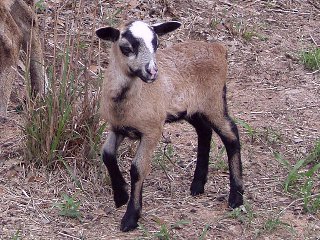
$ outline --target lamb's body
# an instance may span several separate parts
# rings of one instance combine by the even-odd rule
[[[125,25],[122,31],[112,28],[103,28],[98,30],[97,34],[100,38],[113,41],[110,57],[110,62],[105,74],[105,79],[103,84],[101,104],[101,115],[110,125],[110,131],[106,142],[103,148],[103,160],[108,169],[114,193],[115,205],[119,207],[127,203],[129,197],[126,188],[126,183],[117,164],[116,153],[118,148],[124,137],[140,138],[140,143],[130,171],[131,181],[131,194],[127,209],[121,224],[121,230],[126,231],[134,229],[140,216],[142,205],[142,187],[144,179],[150,171],[153,152],[160,138],[165,122],[172,122],[184,119],[195,127],[198,137],[198,146],[197,163],[192,183],[190,188],[192,196],[203,193],[205,184],[207,179],[210,144],[213,130],[219,135],[225,145],[228,156],[230,175],[230,185],[229,206],[238,208],[243,202],[243,190],[240,145],[237,127],[228,115],[226,99],[226,84],[227,68],[226,51],[224,47],[217,43],[187,42],[156,52],[157,38],[156,34],[162,34],[173,30],[181,25],[175,22],[171,22],[151,27],[141,22],[134,22]]]
[[[111,62],[106,73],[102,92],[101,109],[102,116],[113,127],[119,128],[124,127],[132,127],[143,133],[146,129],[154,130],[155,126],[158,128],[163,125],[167,118],[181,117],[182,114],[190,116],[196,113],[201,112],[205,113],[210,112],[223,112],[223,89],[225,85],[227,71],[226,51],[224,47],[217,43],[187,42],[164,49],[157,52],[157,60],[159,71],[159,75],[157,80],[151,84],[145,83],[138,79],[134,80],[124,74],[119,68],[115,66],[117,63]],[[121,77],[123,84],[119,84],[119,77]]]

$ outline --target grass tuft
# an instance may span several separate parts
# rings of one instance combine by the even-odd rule
[[[313,71],[320,70],[320,48],[315,48],[315,49],[308,51],[302,52],[300,57],[301,61],[307,69]]]
[[[206,224],[203,229],[198,239],[201,240],[207,239],[206,238],[206,236],[208,232],[210,229],[210,224]]]
[[[19,228],[11,238],[11,240],[17,240],[21,239],[21,232],[19,231],[21,231]]]
[[[320,140],[317,140],[315,144],[314,148],[310,154],[306,157],[299,160],[292,166],[289,161],[283,158],[281,154],[275,153],[275,158],[284,166],[288,169],[288,175],[284,183],[284,187],[285,191],[289,192],[297,196],[302,198],[304,210],[307,212],[316,212],[320,210],[320,195],[316,189],[318,184],[317,183],[319,180],[320,158]]]
[[[26,139],[26,146],[25,150],[26,164],[49,169],[55,169],[57,165],[62,164],[70,172],[68,166],[72,164],[83,170],[91,165],[98,156],[102,134],[106,126],[100,123],[99,108],[100,84],[102,80],[102,76],[89,70],[92,63],[91,57],[93,50],[93,44],[88,48],[83,48],[84,43],[80,36],[81,30],[81,24],[76,16],[71,25],[71,20],[67,19],[64,30],[65,34],[63,37],[58,39],[57,29],[54,30],[54,53],[50,65],[47,69],[47,73],[49,85],[47,94],[43,97],[39,97],[31,101],[30,92],[27,98],[25,109],[25,123],[23,129]],[[78,35],[72,33],[73,26],[78,26]],[[91,43],[93,42],[94,33],[92,32],[91,39]],[[54,18],[58,19],[57,11]],[[83,64],[80,59],[85,59]]]
[[[177,239],[175,236],[175,232],[172,230],[178,230],[182,229],[183,231],[183,226],[191,224],[190,223],[190,222],[186,220],[180,220],[172,224],[168,224],[162,220],[156,217],[155,216],[155,221],[160,228],[159,230],[153,233],[151,232],[147,229],[141,224],[139,224],[139,228],[142,232],[144,237],[145,237],[148,239],[157,239],[166,240]]]
[[[269,234],[279,228],[284,227],[289,229],[292,230],[290,225],[288,223],[284,222],[278,218],[279,217],[273,218],[272,217],[267,219],[263,226],[263,232],[269,233]]]
[[[231,212],[227,214],[229,218],[235,219],[242,223],[249,225],[251,224],[256,215],[251,206],[246,200],[244,204],[244,205],[241,206],[232,210]]]
[[[81,220],[81,217],[82,215],[80,211],[79,212],[80,202],[74,200],[74,198],[69,196],[65,194],[63,194],[63,198],[64,200],[63,202],[56,205],[55,205],[60,211],[59,210],[59,215],[67,217],[74,218]]]
[[[245,129],[246,133],[248,134],[251,139],[251,141],[252,143],[255,139],[257,135],[257,132],[250,124],[243,120],[239,119],[234,119],[235,123]]]

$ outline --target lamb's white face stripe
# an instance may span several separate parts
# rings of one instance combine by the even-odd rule
[[[139,21],[135,21],[137,22],[133,22],[129,29],[134,37],[137,38],[143,39],[143,40],[145,43],[147,48],[153,53],[154,51],[152,41],[154,37],[155,36],[153,32],[150,28],[146,23]]]

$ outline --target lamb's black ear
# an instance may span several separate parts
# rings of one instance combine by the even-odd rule
[[[181,26],[181,23],[176,21],[170,21],[168,22],[152,25],[152,27],[153,29],[158,36],[161,36],[175,30]]]
[[[99,38],[107,41],[111,41],[114,42],[118,40],[120,35],[120,31],[119,30],[112,27],[103,27],[105,28],[101,28],[97,30],[96,29],[96,34]]]

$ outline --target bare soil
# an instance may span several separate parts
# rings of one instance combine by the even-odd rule
[[[82,37],[90,39],[91,29],[106,24],[106,20],[115,22],[138,19],[154,22],[177,19],[183,23],[182,28],[162,39],[161,47],[191,39],[223,42],[228,48],[229,72],[228,93],[229,111],[235,119],[245,121],[256,131],[252,134],[239,123],[241,139],[245,189],[245,211],[237,215],[226,206],[229,187],[226,157],[219,139],[215,137],[210,159],[209,175],[204,195],[196,197],[190,196],[189,189],[195,165],[197,143],[195,131],[187,123],[176,123],[165,127],[164,137],[155,156],[152,172],[145,181],[143,197],[143,211],[139,229],[128,233],[119,232],[119,224],[126,207],[118,209],[114,206],[111,188],[108,182],[98,182],[95,171],[84,176],[75,170],[83,188],[83,192],[78,188],[66,170],[62,168],[52,172],[25,166],[23,153],[24,137],[21,132],[22,116],[15,110],[18,104],[14,97],[20,95],[24,84],[19,80],[15,85],[8,115],[10,119],[0,125],[0,239],[213,239],[320,239],[320,213],[304,213],[302,206],[302,200],[283,191],[283,183],[288,173],[274,156],[274,152],[279,152],[286,159],[293,163],[309,154],[320,134],[320,73],[305,69],[299,60],[299,55],[302,51],[318,47],[320,43],[320,4],[318,0],[302,1],[289,0],[281,1],[230,1],[226,0],[164,1],[160,0],[140,1],[102,1],[99,7],[100,17],[93,26],[92,12],[95,8],[95,1],[85,0],[84,7],[83,24],[88,27],[88,34]],[[52,54],[53,15],[56,5],[61,12],[58,24],[63,24],[67,15],[73,14],[68,1],[48,0],[45,4],[48,13],[39,12],[43,32],[46,58]],[[67,193],[80,203],[81,220],[60,216],[56,205],[62,202],[62,193]],[[128,179],[129,166],[133,155],[134,144],[127,142],[121,149],[121,168]],[[107,50],[102,56],[102,67],[108,63]],[[166,149],[171,161],[165,158],[161,152]],[[318,181],[315,185],[319,194],[320,185]],[[165,170],[159,165],[159,161],[166,165]]]

